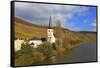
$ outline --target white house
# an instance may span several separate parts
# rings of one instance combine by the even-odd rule
[[[21,44],[24,43],[24,40],[17,39],[13,41],[15,42],[14,43],[15,47],[14,45],[15,51],[17,51],[21,49]]]

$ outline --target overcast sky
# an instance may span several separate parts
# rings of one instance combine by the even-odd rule
[[[44,25],[48,25],[48,20],[51,15],[52,19],[52,24],[55,25],[56,21],[59,20],[60,20],[63,28],[65,28],[75,31],[96,31],[96,7],[82,6],[78,6],[66,5],[62,5],[48,4],[32,3],[16,2],[15,5],[15,16],[19,18],[23,19],[31,23],[35,24]]]

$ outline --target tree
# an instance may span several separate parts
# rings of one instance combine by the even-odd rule
[[[41,39],[43,43],[44,42],[48,40],[47,39],[42,37]]]
[[[64,31],[63,30],[61,26],[61,24],[59,20],[57,20],[55,30],[55,34],[57,38],[58,41],[57,42],[60,47],[63,47],[63,40],[65,37]]]

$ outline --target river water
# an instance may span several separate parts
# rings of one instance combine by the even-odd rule
[[[58,59],[57,58],[57,63],[68,63],[81,62],[87,62],[96,61],[97,59],[97,52],[96,54],[97,47],[96,43],[85,43],[87,44],[83,44],[78,47],[74,48],[71,50],[65,53],[64,56]]]

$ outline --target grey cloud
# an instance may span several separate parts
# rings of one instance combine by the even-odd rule
[[[83,13],[83,12],[87,11],[87,8],[83,7],[85,8],[83,8],[79,6],[73,6],[69,5],[71,6],[67,5],[58,5],[46,4],[42,4],[30,3],[26,3],[16,2],[15,5],[15,15],[18,17],[23,18],[32,22],[32,18],[40,19],[41,18],[42,19],[46,19],[47,20],[48,19],[50,15],[55,17],[57,19],[58,18],[63,22],[65,22],[66,18],[68,20],[74,16],[74,14],[78,13],[79,14]],[[34,19],[33,20],[34,23]]]

